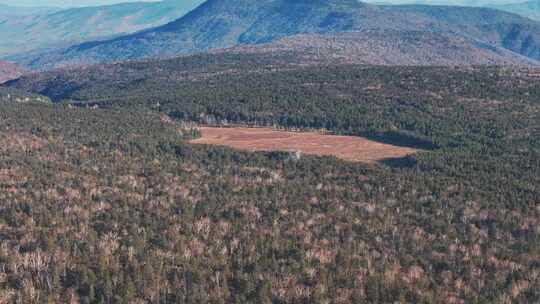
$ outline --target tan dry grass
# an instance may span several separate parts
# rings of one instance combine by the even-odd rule
[[[357,162],[372,163],[386,159],[399,158],[407,156],[419,151],[416,149],[396,146],[373,141],[362,137],[326,135],[315,132],[292,132],[278,131],[267,128],[222,128],[204,127],[200,129],[202,137],[198,139],[192,140],[190,143],[222,146],[226,146],[234,149],[246,151],[275,151],[294,152],[299,151],[305,154],[321,156],[333,156],[348,161]]]

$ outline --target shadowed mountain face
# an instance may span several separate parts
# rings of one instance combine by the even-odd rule
[[[46,9],[24,9],[13,7],[0,7],[0,56],[12,55],[21,52],[26,52],[38,49],[56,47],[65,47],[77,43],[105,37],[110,38],[115,35],[132,33],[141,30],[165,24],[182,16],[203,0],[189,1],[169,0],[160,2],[136,2],[105,6],[76,8],[60,10]]]
[[[504,60],[512,63],[516,57],[526,56],[534,60],[540,59],[539,47],[540,43],[540,24],[519,16],[488,9],[417,6],[396,6],[382,7],[360,3],[355,0],[214,0],[209,0],[182,18],[163,26],[110,40],[85,43],[61,50],[35,55],[17,57],[16,61],[35,69],[47,69],[70,65],[80,65],[155,57],[167,57],[219,48],[225,48],[242,45],[265,43],[299,34],[332,34],[344,32],[372,31],[380,40],[385,31],[392,30],[394,34],[391,39],[395,39],[395,33],[399,32],[406,36],[419,32],[436,33],[449,38],[448,42],[459,40],[467,40],[471,47],[472,54],[462,54],[447,61],[458,62],[458,56],[473,57],[480,53],[498,52],[502,48],[512,51],[502,56],[510,56]],[[450,49],[456,46],[450,43],[440,47]],[[429,48],[429,41],[418,40],[423,45]],[[410,64],[411,62],[401,61],[397,64]],[[369,35],[361,39],[370,39]],[[423,64],[431,64],[429,60]]]
[[[24,73],[24,69],[16,65],[6,62],[0,61],[0,83],[2,83],[8,80],[14,79],[19,77]]]

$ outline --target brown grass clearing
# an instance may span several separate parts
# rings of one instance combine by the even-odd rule
[[[278,131],[267,128],[225,128],[201,127],[201,138],[189,141],[194,144],[201,144],[221,146],[226,146],[234,149],[246,151],[272,151],[295,152],[299,151],[304,154],[322,156],[333,156],[348,161],[356,162],[373,163],[381,160],[405,157],[420,151],[416,149],[391,145],[373,141],[362,137],[329,135],[326,135],[315,132],[294,132]]]

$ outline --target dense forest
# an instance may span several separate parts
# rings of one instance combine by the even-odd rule
[[[0,303],[21,303],[534,303],[540,300],[540,71],[490,67],[451,68],[425,67],[386,67],[284,64],[250,54],[238,62],[236,55],[200,56],[147,63],[130,63],[66,70],[29,76],[8,85],[50,97],[55,103],[3,101],[0,110]],[[350,163],[327,157],[292,158],[286,153],[245,153],[223,148],[187,144],[187,139],[199,136],[194,124],[228,125],[232,124],[267,125],[293,129],[325,129],[338,134],[358,135],[425,148],[423,152],[398,162],[385,162],[374,165]]]
[[[312,65],[294,52],[272,54],[237,54],[233,53],[205,54],[159,61],[123,63],[57,71],[32,75],[7,83],[12,87],[45,95],[57,102],[70,102],[80,106],[149,110],[166,114],[177,120],[223,125],[235,123],[284,127],[326,129],[342,134],[360,135],[408,144],[423,145],[427,147],[457,147],[487,145],[506,145],[506,140],[519,141],[539,140],[529,135],[531,130],[539,127],[538,98],[540,94],[540,70],[491,67],[385,67],[376,66],[323,64]]]

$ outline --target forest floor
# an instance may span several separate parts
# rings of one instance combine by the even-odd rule
[[[396,146],[373,141],[362,137],[347,136],[327,135],[315,132],[295,132],[279,131],[268,128],[224,128],[200,127],[201,137],[190,142],[194,144],[201,144],[221,146],[226,146],[234,149],[246,151],[269,151],[300,152],[307,155],[328,156],[334,156],[343,160],[357,162],[372,163],[388,159],[402,158],[420,151],[416,149]]]

